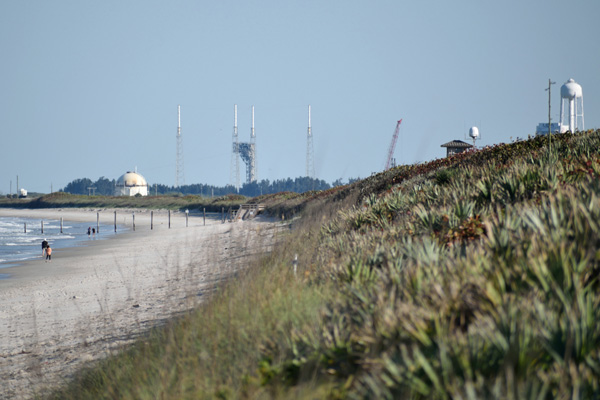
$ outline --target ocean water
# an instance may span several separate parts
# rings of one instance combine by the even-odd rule
[[[54,250],[58,250],[62,248],[80,246],[92,240],[101,240],[115,235],[113,225],[100,224],[100,233],[88,238],[87,231],[88,227],[96,228],[96,224],[91,224],[87,222],[77,222],[63,221],[62,234],[60,227],[60,220],[43,219],[43,234],[41,230],[41,219],[36,219],[16,217],[0,217],[0,279],[3,277],[1,273],[2,268],[13,266],[19,262],[43,257],[42,256],[41,242],[46,239]],[[120,233],[127,229],[121,226],[117,226]],[[25,233],[25,223],[27,228]]]

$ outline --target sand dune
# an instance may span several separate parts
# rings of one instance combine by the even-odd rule
[[[135,209],[136,231],[120,234],[106,240],[90,241],[89,245],[68,249],[55,249],[52,263],[46,263],[40,258],[16,267],[0,269],[2,273],[9,273],[12,278],[0,280],[0,398],[31,398],[41,388],[62,382],[87,362],[104,357],[166,319],[198,305],[218,282],[247,265],[253,255],[270,250],[277,228],[275,224],[257,220],[234,223],[221,223],[220,216],[206,219],[206,227],[202,215],[190,216],[186,227],[184,213],[172,214],[170,230],[166,212],[154,212],[154,229],[150,230],[150,212]],[[113,210],[0,210],[0,216],[21,216],[95,222],[98,212],[102,223],[113,223]],[[133,210],[118,210],[117,221],[131,227]]]

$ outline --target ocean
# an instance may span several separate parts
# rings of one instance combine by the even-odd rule
[[[96,228],[96,224],[91,225],[87,222],[76,222],[64,221],[61,234],[60,220],[48,219],[43,219],[43,234],[41,230],[41,219],[37,219],[17,217],[0,217],[0,279],[4,277],[1,273],[2,268],[13,266],[18,262],[42,257],[41,243],[45,238],[54,250],[63,248],[80,246],[92,240],[100,240],[115,235],[114,225],[100,224],[100,232],[88,238],[87,231],[88,227]],[[121,226],[117,228],[121,232],[128,229]]]

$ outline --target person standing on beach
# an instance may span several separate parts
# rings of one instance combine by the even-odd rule
[[[51,258],[52,250],[49,244],[48,245],[45,250],[46,258],[46,262],[51,262]]]
[[[95,228],[92,228],[92,237],[95,238],[96,230]]]
[[[42,256],[44,256],[45,252],[45,250],[48,246],[48,242],[46,238],[42,241],[41,247],[42,245]]]
[[[91,227],[88,227],[87,234],[89,239],[91,232]]]

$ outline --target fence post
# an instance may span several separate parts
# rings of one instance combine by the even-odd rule
[[[26,221],[24,224],[24,233],[27,233],[26,225]]]
[[[188,227],[188,220],[189,210],[187,209],[185,210],[186,218],[186,225],[184,226]]]
[[[133,227],[133,231],[135,231],[135,214],[136,213],[132,212],[132,219]]]
[[[168,226],[169,230],[171,226],[171,213],[169,209],[168,211]]]
[[[117,230],[117,213],[118,212],[114,211],[114,231],[116,234]]]
[[[203,213],[204,227],[206,224],[206,215],[205,208],[203,208]]]
[[[224,211],[224,207],[222,207],[222,223],[226,222],[225,221]]]
[[[97,212],[97,227],[96,232],[99,233],[99,212]]]
[[[151,211],[151,230],[153,230],[153,211]]]
[[[293,269],[294,277],[298,276],[297,275],[298,257],[298,256],[296,253],[293,262]]]
[[[43,219],[41,222],[41,232],[43,235],[44,232],[44,228]]]
[[[60,232],[62,235],[63,231],[63,217],[61,217],[60,222]]]

